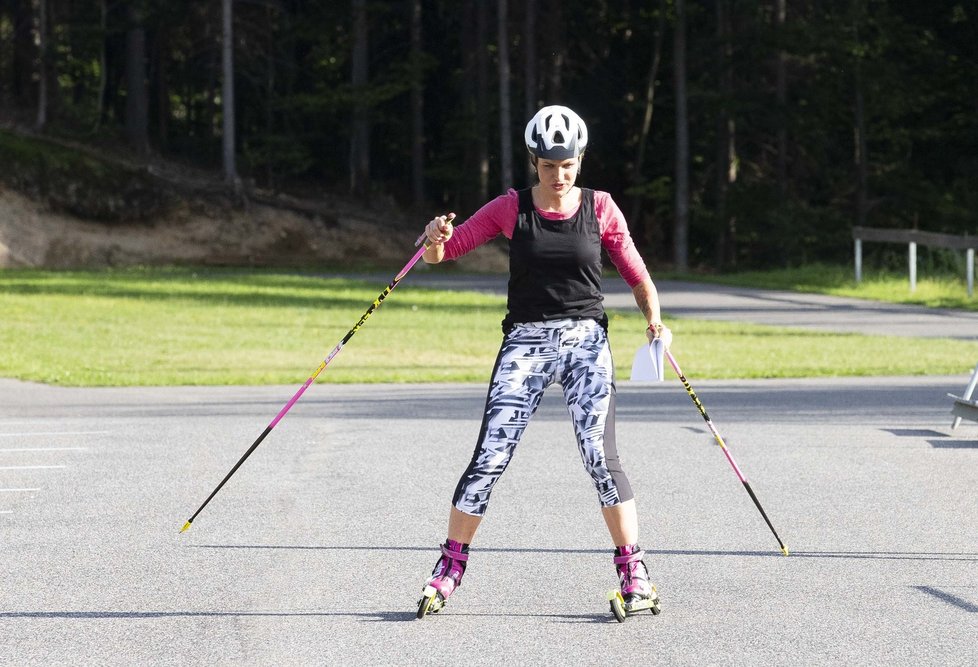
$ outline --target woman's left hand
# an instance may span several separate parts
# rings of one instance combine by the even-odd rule
[[[663,324],[658,322],[655,322],[650,324],[646,331],[647,337],[650,343],[657,339],[661,340],[666,350],[668,350],[671,346],[673,336],[671,330]]]

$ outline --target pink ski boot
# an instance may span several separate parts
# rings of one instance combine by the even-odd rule
[[[464,574],[469,556],[467,544],[463,544],[453,540],[447,540],[445,544],[441,546],[442,555],[437,562],[423,590],[423,596],[419,602],[417,618],[421,619],[427,614],[438,613],[444,606],[449,598],[460,585]]]
[[[623,622],[629,615],[648,609],[655,615],[660,613],[659,599],[655,587],[650,583],[648,572],[643,559],[644,553],[636,544],[616,547],[614,560],[620,581],[620,590],[611,590],[608,594],[611,610],[618,622]]]

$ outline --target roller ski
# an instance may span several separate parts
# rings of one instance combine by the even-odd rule
[[[644,552],[636,544],[616,548],[614,562],[619,576],[620,588],[609,591],[607,595],[612,613],[620,624],[629,616],[648,609],[654,615],[658,615],[661,611],[658,594],[654,586],[650,583],[648,572],[643,560]]]
[[[442,555],[437,562],[423,590],[422,598],[418,602],[417,618],[421,619],[428,614],[438,613],[445,605],[448,599],[460,585],[465,571],[469,555],[468,546],[449,539],[445,544],[441,546]]]

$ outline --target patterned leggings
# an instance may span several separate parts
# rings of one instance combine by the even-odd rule
[[[493,486],[505,470],[530,419],[536,410],[546,388],[556,381],[561,384],[575,432],[581,457],[595,485],[602,506],[613,506],[631,499],[633,495],[618,458],[614,433],[615,392],[612,357],[606,331],[594,320],[560,320],[516,325],[504,338],[489,387],[483,420],[473,457],[458,483],[453,500],[454,507],[465,513],[480,516],[485,513]]]

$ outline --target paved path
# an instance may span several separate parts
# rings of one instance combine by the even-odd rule
[[[782,291],[731,287],[689,282],[663,280],[656,282],[664,311],[670,316],[735,321],[842,332],[978,340],[978,312],[947,310],[883,303],[866,300]],[[474,290],[505,295],[506,281],[505,277],[460,274],[431,269],[411,273],[404,284]],[[605,278],[606,305],[613,308],[633,308],[634,304],[630,290],[619,278]]]
[[[663,614],[613,622],[603,595],[615,583],[610,554],[591,485],[581,467],[558,391],[549,391],[495,497],[474,549],[465,584],[441,615],[418,622],[413,616],[422,581],[434,563],[456,474],[469,457],[485,390],[481,385],[313,386],[183,536],[176,532],[296,388],[67,389],[0,380],[0,664],[194,665],[347,664],[379,665],[508,664],[615,665],[899,664],[961,666],[978,664],[978,512],[978,429],[969,424],[952,433],[945,393],[960,387],[961,377],[833,380],[703,381],[695,386],[793,555],[785,559],[679,384],[621,384],[617,438],[642,510],[643,542],[663,600]]]
[[[978,312],[935,309],[849,298],[784,291],[740,288],[674,281],[661,281],[663,308],[673,315],[694,318],[753,322],[783,326],[855,333],[948,338],[978,340]]]

